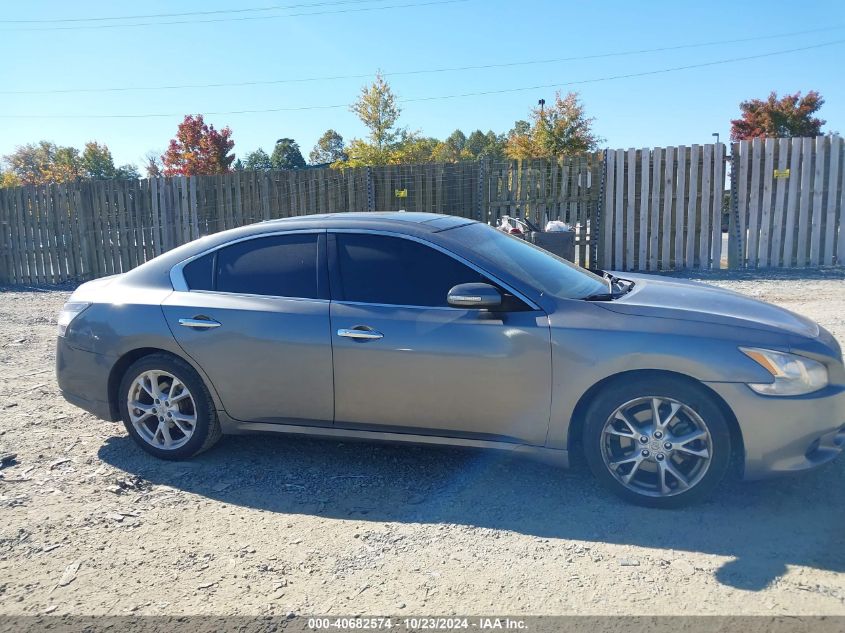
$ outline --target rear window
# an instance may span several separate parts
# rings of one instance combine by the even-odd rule
[[[318,251],[316,234],[293,234],[251,239],[222,248],[217,252],[216,277],[216,291],[221,292],[303,298],[318,298]]]
[[[214,282],[214,261],[215,253],[209,253],[186,264],[183,269],[183,275],[189,289],[194,290],[212,290]]]
[[[219,292],[301,298],[320,298],[318,283],[318,257],[317,234],[291,234],[265,237],[242,241],[222,248],[191,261],[183,267],[183,275],[189,290],[213,290]]]

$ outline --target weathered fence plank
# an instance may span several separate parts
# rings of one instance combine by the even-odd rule
[[[782,245],[784,221],[785,193],[787,178],[779,176],[776,180],[773,208],[773,216],[771,234],[771,257],[768,265],[779,267],[783,261],[782,252]],[[776,151],[777,155],[777,169],[779,174],[784,174],[787,167],[789,147],[788,139],[777,139]]]
[[[625,152],[621,150],[616,152],[616,182],[614,202],[614,221],[613,225],[614,237],[613,245],[614,251],[614,268],[621,271],[624,267],[624,217],[623,206],[625,179]]]
[[[694,268],[696,265],[696,244],[699,214],[698,211],[698,186],[700,166],[700,146],[695,144],[691,146],[690,157],[690,170],[689,193],[686,208],[686,218],[685,222],[687,227],[686,242],[685,246],[686,252],[686,256],[684,261],[686,268]]]
[[[672,235],[671,230],[674,183],[674,171],[675,165],[674,152],[675,148],[670,146],[666,148],[666,152],[663,187],[662,236],[660,258],[660,265],[662,270],[667,270],[671,268],[671,251]]]
[[[714,176],[712,200],[713,212],[711,223],[711,253],[710,268],[721,269],[722,237],[722,214],[725,189],[724,184],[725,180],[724,175],[725,161],[724,144],[716,143],[714,151],[714,164],[713,168]]]
[[[711,235],[710,231],[711,211],[712,207],[710,199],[713,168],[713,145],[704,145],[703,150],[701,212],[698,252],[699,268],[707,270],[710,266],[710,241]]]
[[[831,137],[830,146],[830,161],[827,179],[827,197],[824,245],[823,264],[832,265],[836,262],[835,239],[837,231],[836,216],[837,203],[840,185],[839,174],[840,157],[842,142],[841,136]],[[845,233],[845,227],[839,226],[839,233]],[[840,258],[844,255],[840,252]]]
[[[845,159],[840,158],[840,162],[843,168],[843,173],[841,178],[839,190],[838,220],[839,234],[837,245],[836,258],[836,262],[840,265],[845,265]],[[842,141],[839,143],[840,153],[843,146]]]
[[[678,162],[675,195],[675,206],[673,230],[674,236],[674,251],[672,261],[672,268],[683,268],[685,263],[684,251],[685,241],[685,217],[686,195],[687,157],[687,148],[680,145],[677,149],[677,158]]]
[[[639,233],[637,267],[641,270],[646,270],[648,266],[649,213],[650,185],[650,154],[649,149],[644,148],[639,151],[640,177],[641,182],[639,209]]]
[[[663,181],[662,174],[662,159],[664,150],[661,148],[656,148],[652,150],[653,161],[652,172],[652,192],[651,205],[649,211],[650,221],[648,270],[655,272],[658,268],[660,224],[660,215],[661,185]]]
[[[800,193],[799,189],[801,157],[803,145],[801,139],[795,137],[791,142],[790,171],[786,210],[786,218],[784,230],[783,265],[787,267],[793,266],[796,260],[795,252],[796,246],[796,232],[795,227],[797,222]]]
[[[762,174],[763,188],[763,195],[761,208],[759,229],[760,235],[756,257],[759,266],[767,268],[769,261],[769,238],[771,230],[771,218],[774,162],[775,138],[767,138],[764,142],[764,166]]]
[[[812,217],[810,231],[810,266],[818,266],[821,260],[822,239],[822,227],[824,219],[824,213],[823,202],[826,189],[824,181],[826,176],[825,161],[826,137],[820,136],[815,139],[815,150],[812,203]]]
[[[803,138],[801,173],[801,190],[799,206],[799,216],[797,230],[798,238],[796,263],[798,267],[805,267],[807,263],[808,242],[809,236],[808,226],[811,220],[811,206],[812,192],[811,188],[813,157],[813,139]]]
[[[635,270],[635,238],[637,237],[635,227],[636,203],[637,163],[636,157],[637,155],[636,149],[630,148],[627,153],[627,189],[625,213],[625,225],[624,232],[626,237],[625,248],[625,270]]]
[[[605,199],[603,207],[604,224],[599,247],[601,251],[599,257],[602,262],[605,269],[612,269],[614,265],[612,256],[613,250],[614,211],[615,205],[616,153],[614,150],[608,150],[606,156],[606,166]]]

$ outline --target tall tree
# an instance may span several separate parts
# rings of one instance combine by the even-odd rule
[[[5,156],[4,161],[8,166],[9,173],[13,173],[15,177],[22,185],[36,185],[45,183],[45,172],[48,164],[54,159],[56,144],[46,141],[41,141],[37,144],[29,144],[16,147],[15,151]]]
[[[137,180],[141,178],[141,175],[137,167],[133,164],[125,164],[115,168],[114,178],[122,180]]]
[[[140,175],[136,167],[130,164],[123,165],[119,167],[115,166],[112,155],[107,145],[91,141],[86,144],[81,156],[81,170],[84,177],[95,179],[138,179]]]
[[[531,123],[524,120],[517,120],[514,124],[513,128],[508,132],[505,148],[505,153],[508,158],[529,158],[535,155],[535,150],[533,140],[533,132]]]
[[[54,159],[47,169],[47,182],[51,182],[60,183],[72,181],[82,176],[83,172],[79,150],[69,146],[61,147],[56,148]]]
[[[106,145],[91,141],[86,144],[82,153],[81,160],[82,169],[86,177],[96,179],[109,179],[114,178],[116,170],[111,152]]]
[[[334,130],[329,128],[319,139],[309,155],[309,162],[312,164],[324,164],[347,160],[343,136]]]
[[[78,149],[71,147],[60,146],[48,141],[41,141],[36,144],[29,144],[17,147],[15,151],[4,157],[10,172],[14,174],[17,181],[24,185],[37,185],[66,182],[81,177],[81,163]]]
[[[562,98],[560,92],[556,92],[554,104],[547,108],[541,106],[532,110],[528,130],[518,124],[508,140],[507,153],[510,158],[549,158],[571,153],[576,153],[595,150],[603,140],[593,132],[594,119],[586,116],[584,106],[579,100],[578,93],[570,92]]]
[[[507,141],[507,137],[501,134],[497,134],[491,130],[485,134],[481,130],[477,130],[468,135],[464,150],[464,154],[472,159],[504,160],[505,156],[505,148]]]
[[[802,97],[800,92],[786,95],[779,99],[776,92],[772,91],[766,100],[754,99],[740,102],[741,118],[731,121],[731,139],[736,141],[762,137],[811,137],[820,135],[822,127],[827,121],[812,116],[824,105],[824,100],[817,91],[810,91]]]
[[[435,138],[427,137],[423,137],[413,134],[408,134],[399,142],[395,143],[389,154],[388,162],[391,164],[418,164],[431,162],[437,160],[434,155],[435,149],[439,146],[440,142]]]
[[[146,163],[144,167],[145,169],[147,178],[156,178],[162,176],[163,167],[160,155],[160,153],[155,151],[149,151],[145,156]]]
[[[13,187],[19,186],[22,184],[19,178],[14,172],[0,169],[0,188]]]
[[[453,132],[443,141],[436,146],[433,152],[433,157],[436,162],[457,162],[467,157],[463,154],[467,140],[466,135],[459,129]]]
[[[401,137],[402,131],[396,128],[396,124],[401,113],[396,97],[380,71],[371,85],[362,87],[358,100],[350,106],[350,110],[356,114],[369,131],[369,141],[379,153],[385,151]]]
[[[306,164],[297,142],[289,138],[282,138],[277,140],[272,154],[270,158],[270,162],[273,169],[296,169],[305,167]]]
[[[244,168],[248,170],[267,170],[272,169],[271,157],[261,148],[259,148],[247,154],[244,161]]]
[[[168,149],[162,157],[165,176],[183,175],[198,175],[219,174],[229,172],[235,156],[230,153],[234,146],[234,142],[231,138],[232,133],[228,126],[219,131],[204,122],[202,114],[195,115],[186,115],[183,122],[179,124],[176,135],[170,142]]]

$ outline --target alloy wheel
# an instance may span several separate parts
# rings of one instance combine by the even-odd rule
[[[142,373],[134,379],[129,389],[127,399],[127,407],[132,426],[142,439],[155,448],[166,450],[175,450],[185,445],[193,435],[197,425],[197,411],[194,399],[186,385],[171,373],[160,370],[150,370]]]
[[[671,398],[655,396],[647,396],[634,399],[619,406],[606,421],[601,434],[601,452],[605,465],[616,480],[634,493],[651,497],[667,497],[680,494],[693,488],[704,478],[710,466],[713,452],[713,443],[708,427],[700,415],[688,405]]]

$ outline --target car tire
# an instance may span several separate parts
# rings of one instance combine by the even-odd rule
[[[629,502],[650,507],[675,508],[701,501],[711,494],[723,479],[731,463],[732,447],[730,429],[725,415],[713,397],[704,387],[687,380],[652,375],[635,377],[615,381],[598,393],[587,410],[583,435],[584,456],[595,477],[607,488]]]
[[[213,401],[205,384],[193,367],[180,358],[164,353],[156,353],[139,359],[126,370],[120,385],[118,394],[121,417],[128,433],[142,449],[158,458],[169,460],[181,460],[190,458],[211,448],[222,436],[221,427]]]

